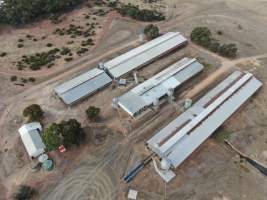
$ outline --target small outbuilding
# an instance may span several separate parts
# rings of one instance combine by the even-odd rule
[[[131,189],[128,191],[128,199],[131,200],[137,200],[138,191]]]
[[[44,153],[45,151],[45,146],[40,135],[41,130],[42,132],[42,127],[40,123],[38,122],[34,122],[32,123],[25,124],[18,130],[20,135],[20,136],[28,154],[31,158],[35,158]]]

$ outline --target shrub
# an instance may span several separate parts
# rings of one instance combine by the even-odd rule
[[[73,60],[73,58],[72,57],[68,57],[64,59],[66,62],[69,62]]]
[[[54,123],[52,123],[49,127],[45,129],[42,135],[42,140],[43,138],[44,144],[45,144],[48,151],[52,151],[57,149],[60,146],[61,142],[60,137],[61,133],[60,126],[58,124]]]
[[[16,45],[18,46],[16,47],[20,48],[24,47],[24,45],[20,43]]]
[[[82,48],[78,50],[77,53],[79,55],[83,54],[89,50],[86,48]]]
[[[236,57],[237,55],[238,49],[236,45],[237,44],[223,44],[221,45],[218,41],[213,38],[212,39],[212,35],[210,31],[207,27],[196,27],[191,33],[191,40],[195,43],[204,47],[214,52],[226,57]],[[220,34],[219,31],[218,34]]]
[[[115,9],[123,16],[128,16],[132,18],[137,20],[149,22],[154,21],[160,21],[165,20],[165,16],[161,13],[157,11],[153,10],[144,9],[140,10],[138,6],[135,6],[131,4],[128,4],[126,5],[122,3],[118,3],[120,4],[116,4],[116,8]],[[114,6],[113,4],[112,6]]]
[[[52,47],[54,45],[51,43],[47,43],[46,47],[47,46],[48,47]]]
[[[11,76],[10,79],[12,82],[17,81],[17,76]]]
[[[28,79],[30,83],[31,81],[32,83],[36,81],[37,80],[33,77],[31,77]]]
[[[78,146],[83,140],[84,142],[85,134],[82,128],[81,129],[81,124],[75,119],[71,119],[67,121],[63,121],[59,124],[61,132],[61,133],[63,140],[63,144],[65,147],[69,147],[74,144]]]
[[[144,30],[144,34],[148,37],[146,38],[153,39],[159,36],[159,28],[156,26],[152,24],[148,25],[147,25]]]
[[[222,35],[224,33],[220,30],[218,30],[217,33],[218,35]]]
[[[22,39],[18,39],[18,42],[23,42],[25,40]]]
[[[35,189],[29,186],[25,185],[20,185],[17,192],[13,195],[14,200],[28,200],[30,199],[35,195],[36,191]]]
[[[86,110],[86,114],[89,120],[94,121],[99,117],[100,112],[100,108],[94,107],[95,106],[91,106]]]
[[[23,78],[21,78],[21,80],[23,83],[27,83],[29,81],[27,79]]]
[[[54,61],[60,57],[56,56],[57,52],[61,51],[57,48],[54,49],[50,50],[47,52],[36,53],[35,55],[31,55],[29,56],[23,55],[22,59],[18,63],[19,66],[26,67],[28,66],[31,70],[39,70],[42,66],[49,65],[53,64],[53,60]],[[23,63],[25,64],[22,64]]]
[[[2,52],[1,54],[0,52],[0,57],[4,57],[8,54],[6,52]]]
[[[236,46],[236,44],[224,44],[220,47],[219,52],[222,56],[229,57],[235,57],[237,56],[237,52],[238,50]]]
[[[60,53],[62,55],[66,55],[72,51],[67,47],[63,47]]]
[[[73,9],[73,7],[83,2],[82,0],[58,0],[54,1],[34,0],[4,0],[4,3],[1,4],[0,11],[0,23],[4,23],[16,25],[21,24],[25,24],[31,22],[37,18],[41,16],[47,16],[52,15],[52,18],[62,11]]]
[[[33,104],[27,107],[23,110],[23,115],[24,117],[28,117],[28,121],[30,122],[35,121],[40,121],[43,117],[44,112],[43,111],[40,106],[41,105],[35,104]]]
[[[198,44],[207,48],[210,46],[212,40],[211,38],[211,34],[210,30],[206,27],[198,27],[194,29],[191,33],[191,40],[197,44]]]

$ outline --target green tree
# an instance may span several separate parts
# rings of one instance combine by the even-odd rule
[[[52,123],[49,127],[45,129],[42,135],[42,140],[43,138],[44,144],[45,144],[48,151],[52,151],[57,149],[60,145],[61,144],[60,139],[61,130],[60,125],[56,124],[57,123]]]
[[[40,106],[41,105],[35,104],[33,104],[27,107],[23,110],[23,115],[24,117],[28,117],[28,121],[30,122],[37,121],[41,121],[41,120],[43,117],[44,112],[43,111]]]
[[[77,146],[84,140],[85,136],[85,134],[82,128],[81,129],[81,124],[75,119],[70,119],[67,121],[63,121],[59,124],[61,132],[62,137],[63,139],[63,143],[65,147],[69,147],[73,144],[77,145]]]
[[[45,0],[47,1],[41,0],[3,0],[3,1],[0,8],[0,23],[14,24],[15,25],[28,23],[41,16],[48,15],[52,15],[56,13],[70,9],[79,4],[83,1],[81,0]]]
[[[144,34],[145,34],[147,38],[152,39],[156,38],[160,35],[159,30],[160,29],[156,26],[152,24],[148,25],[147,25],[144,30]]]
[[[25,185],[20,185],[17,192],[13,195],[13,199],[16,200],[28,200],[30,199],[35,195],[36,191],[35,189],[29,186]]]
[[[96,121],[99,116],[100,112],[100,108],[92,106],[91,106],[86,110],[86,114],[89,120],[94,121]]]
[[[211,34],[210,30],[206,27],[197,27],[192,30],[194,31],[192,31],[190,36],[192,41],[195,42],[195,43],[205,47],[208,48],[210,47],[212,41]]]
[[[237,55],[238,47],[237,49],[236,44],[224,44],[220,47],[219,52],[222,56],[229,57],[236,57]]]

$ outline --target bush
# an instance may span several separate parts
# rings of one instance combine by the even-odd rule
[[[207,27],[196,27],[191,33],[191,40],[195,43],[204,47],[210,50],[223,56],[232,58],[237,56],[238,49],[236,45],[237,44],[223,44],[221,45],[218,41],[213,38],[212,39],[212,35],[210,31]],[[222,34],[222,32],[220,33],[217,34]]]
[[[83,140],[84,142],[85,134],[82,128],[81,129],[81,124],[75,119],[71,119],[67,121],[63,121],[59,124],[60,126],[61,133],[63,140],[63,144],[65,147],[69,147],[74,144],[78,146]]]
[[[16,45],[18,46],[16,47],[20,48],[24,47],[24,45],[20,43]]]
[[[54,15],[62,11],[73,9],[73,7],[83,2],[82,0],[58,0],[54,1],[34,0],[3,0],[3,3],[1,4],[0,11],[0,23],[4,23],[16,25],[20,24],[24,24],[28,23],[41,16],[49,16]]]
[[[153,10],[149,10],[145,9],[140,10],[138,6],[135,6],[131,4],[126,5],[122,3],[118,3],[120,4],[117,4],[115,9],[123,16],[128,16],[134,19],[147,22],[156,21],[160,21],[165,20],[165,16],[161,13],[157,11]]]
[[[238,50],[236,46],[236,44],[224,44],[220,47],[219,52],[222,56],[229,57],[235,57],[237,56],[237,52]]]
[[[89,120],[94,121],[96,121],[99,116],[100,112],[100,108],[94,107],[95,106],[91,106],[86,110],[86,114]]]
[[[33,77],[30,77],[28,80],[28,81],[33,83],[34,82],[37,80]]]
[[[145,34],[147,38],[152,39],[153,39],[159,36],[160,35],[159,32],[159,28],[156,26],[152,24],[148,25],[147,25],[144,30],[144,34]]]
[[[13,196],[14,200],[28,200],[30,199],[35,195],[36,191],[35,189],[29,186],[25,185],[20,185],[18,190]]]
[[[66,55],[72,51],[67,47],[63,47],[60,53],[62,55]]]
[[[37,121],[41,121],[41,120],[43,117],[44,112],[43,111],[39,105],[37,104],[33,104],[27,107],[23,110],[23,116],[28,118],[29,123],[30,122]]]
[[[0,57],[4,57],[8,54],[6,52],[2,52],[1,54],[0,52]]]
[[[42,137],[44,144],[45,144],[48,151],[52,151],[57,149],[60,146],[61,142],[60,137],[61,133],[60,126],[58,124],[54,123],[52,123],[49,127],[45,129],[42,135]]]
[[[47,46],[48,47],[52,47],[54,45],[51,43],[47,43],[46,47]]]
[[[73,60],[73,58],[72,57],[68,57],[64,59],[66,62],[69,62]]]
[[[11,82],[17,81],[17,76],[11,76],[10,80],[13,81]]]
[[[209,48],[209,47],[211,44],[212,39],[211,38],[211,34],[210,30],[206,27],[198,27],[194,29],[191,33],[191,40],[197,44],[207,48]]]
[[[23,83],[27,83],[29,81],[27,79],[23,78],[21,78],[21,80]]]
[[[63,121],[57,124],[56,123],[52,123],[49,127],[45,129],[42,137],[48,151],[51,151],[56,150],[62,143],[65,147],[69,147],[74,144],[79,145],[83,140],[84,142],[85,134],[80,123],[75,119],[71,119],[67,121]]]
[[[224,33],[220,30],[218,31],[217,32],[218,35],[222,35]]]
[[[36,53],[35,55],[31,55],[29,56],[23,55],[21,61],[18,62],[18,66],[20,66],[23,68],[28,66],[31,70],[37,70],[41,69],[42,66],[49,65],[53,64],[53,60],[54,61],[59,58],[56,55],[58,51],[61,51],[57,48],[56,48],[46,52]],[[25,64],[22,64],[23,63]]]
[[[78,55],[80,55],[85,53],[89,50],[86,48],[80,48],[77,52]]]

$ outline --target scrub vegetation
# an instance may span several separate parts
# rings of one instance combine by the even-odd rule
[[[45,129],[43,134],[42,137],[48,151],[56,150],[61,144],[68,148],[75,144],[77,146],[81,144],[85,137],[85,134],[82,128],[81,129],[81,124],[75,119],[70,119],[67,121],[63,121],[57,124],[58,123],[52,123],[49,127]]]
[[[133,18],[133,19],[146,22],[159,21],[165,20],[165,16],[161,13],[160,12],[155,10],[141,9],[137,6],[129,3],[130,4],[126,4],[119,2],[112,2],[108,4],[108,5],[113,8],[123,16],[127,16]]]
[[[39,18],[45,16],[55,16],[55,14],[64,11],[72,9],[77,5],[83,2],[82,1],[82,0],[50,0],[46,1],[40,0],[3,0],[3,2],[0,8],[0,23],[16,25],[25,24],[33,21],[34,19]]]
[[[238,48],[235,46],[237,45],[232,43],[230,44],[222,44],[217,40],[212,37],[212,34],[210,30],[206,27],[196,27],[191,33],[191,40],[195,43],[208,49],[214,52],[226,57],[233,58],[237,56]]]

